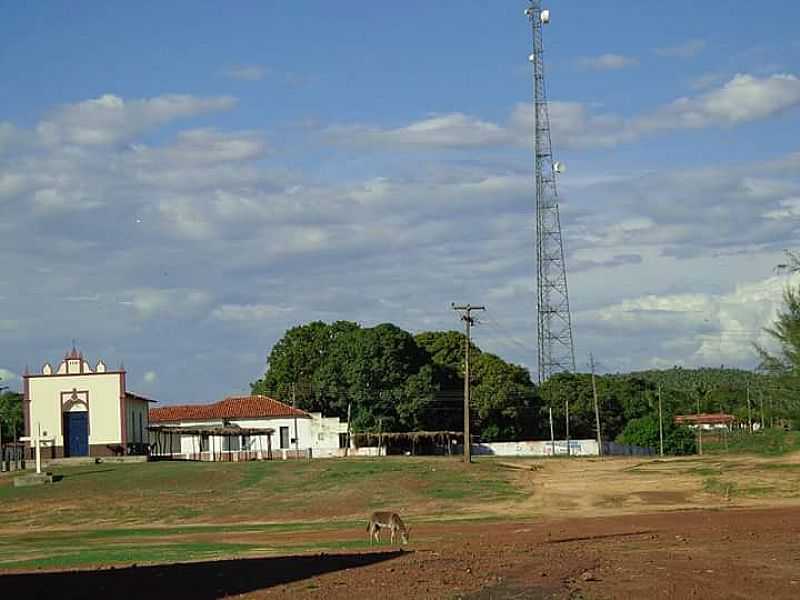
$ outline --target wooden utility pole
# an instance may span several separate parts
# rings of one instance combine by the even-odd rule
[[[470,396],[470,376],[469,365],[470,343],[470,335],[471,327],[474,323],[474,319],[471,315],[471,311],[476,310],[485,311],[485,306],[473,306],[469,304],[457,306],[453,302],[451,305],[454,310],[460,311],[464,311],[460,318],[465,322],[465,331],[466,335],[465,348],[465,365],[464,388],[464,462],[468,464],[471,462],[470,412],[469,404]]]
[[[753,425],[751,405],[750,390],[750,385],[749,380],[746,385],[746,397],[748,413],[748,421],[749,433],[753,434]]]
[[[347,417],[347,429],[346,440],[345,457],[349,456],[349,451],[351,443],[351,404],[352,403],[348,402]]]
[[[549,408],[549,421],[551,441],[552,456],[556,455],[555,447],[554,428],[553,422],[552,405]]]
[[[595,418],[598,449],[598,456],[603,456],[602,447],[601,428],[600,424],[599,407],[598,395],[597,391],[595,371],[595,365],[593,357],[593,354],[590,353],[591,374],[594,403]]]
[[[763,399],[763,390],[759,389],[760,412],[761,422],[760,427],[760,431],[763,431],[766,427]]]
[[[570,422],[569,413],[569,400],[567,397],[565,400],[565,430],[566,452],[567,456],[571,456],[570,441],[570,435],[569,426]]]
[[[4,463],[3,462],[4,456],[3,452],[2,433],[2,424],[3,422],[2,415],[0,415],[0,464]],[[4,392],[7,388],[7,386],[0,386],[0,396],[2,396]],[[0,467],[0,471],[1,469],[3,467]]]
[[[662,405],[661,384],[659,383],[657,388],[658,398],[659,420],[659,430],[660,452],[660,456],[663,457],[664,455],[663,430],[663,420]]]
[[[703,443],[702,428],[702,424],[698,418],[697,426],[698,428],[698,437],[699,455],[703,456]],[[697,401],[697,414],[699,418],[700,412],[700,398],[698,394]]]
[[[295,449],[295,458],[299,460],[299,444],[298,427],[298,423],[296,413],[294,416],[294,427]],[[295,384],[294,381],[291,385],[292,403],[292,407],[296,409],[296,399]]]

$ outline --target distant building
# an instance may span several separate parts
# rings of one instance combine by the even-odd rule
[[[27,370],[23,376],[23,403],[25,435],[30,436],[36,430],[53,441],[43,445],[45,455],[55,458],[83,456],[103,456],[146,453],[149,404],[154,401],[128,391],[126,387],[126,372],[123,367],[110,371],[101,359],[92,368],[84,356],[73,347],[55,369],[49,362],[43,365],[39,374],[31,374]]]
[[[723,429],[728,430],[732,429],[737,420],[735,416],[723,413],[699,413],[701,414],[678,415],[674,417],[674,423],[681,425],[685,425],[692,429],[713,430],[719,430]]]
[[[149,409],[151,454],[157,456],[203,460],[239,460],[306,456],[310,450],[312,456],[338,456],[346,445],[347,424],[336,417],[326,418],[320,413],[311,413],[297,409],[267,396],[255,395],[242,397],[230,397],[212,404],[166,406]]]

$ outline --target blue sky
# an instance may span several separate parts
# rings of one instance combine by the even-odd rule
[[[243,390],[263,372],[266,353],[287,327],[311,320],[351,319],[369,325],[391,320],[412,331],[459,327],[449,302],[483,302],[491,309],[475,336],[480,345],[520,364],[535,365],[535,316],[530,135],[530,34],[522,2],[323,2],[0,3],[0,243],[5,261],[0,276],[0,375],[17,387],[21,370],[57,360],[75,339],[90,360],[125,361],[132,389],[166,402],[211,401]],[[569,168],[561,178],[562,212],[579,364],[593,351],[605,370],[700,364],[754,366],[750,342],[773,316],[786,279],[773,273],[785,247],[797,247],[800,213],[800,45],[798,5],[785,2],[587,2],[554,0],[544,42],[555,151]]]

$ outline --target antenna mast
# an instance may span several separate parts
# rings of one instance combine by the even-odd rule
[[[556,176],[563,171],[563,164],[553,161],[549,117],[544,75],[542,26],[550,22],[550,11],[542,8],[540,0],[529,0],[529,7],[524,11],[531,24],[533,40],[533,51],[528,58],[532,64],[534,101],[534,156],[536,195],[536,229],[538,360],[538,379],[541,384],[553,374],[562,371],[575,371],[575,358],[562,235],[560,221]]]

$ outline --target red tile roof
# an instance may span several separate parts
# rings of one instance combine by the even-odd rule
[[[266,396],[257,395],[242,397],[230,397],[216,403],[203,405],[178,405],[150,408],[149,417],[151,423],[182,421],[196,421],[218,419],[264,418],[291,417],[310,418],[309,414],[272,398]]]
[[[673,418],[676,423],[727,424],[734,422],[737,418],[732,415],[721,413],[706,414],[703,413],[699,414],[677,415]]]

